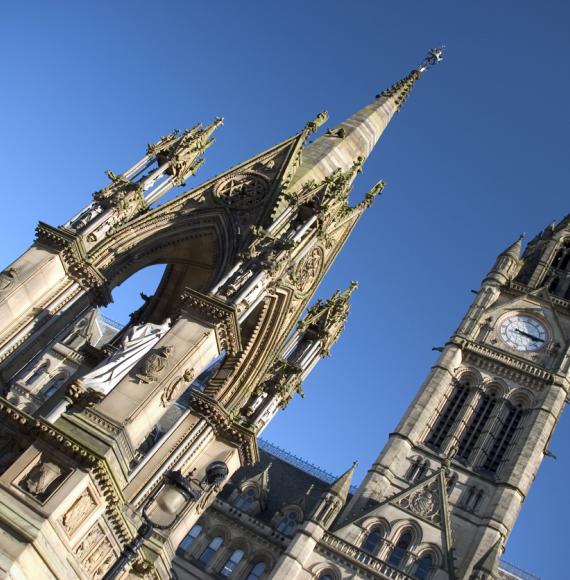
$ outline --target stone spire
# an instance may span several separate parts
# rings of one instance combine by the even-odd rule
[[[485,279],[486,283],[496,283],[502,285],[511,280],[518,274],[522,265],[522,261],[520,259],[524,234],[521,234],[516,241],[506,248],[498,257],[493,267]]]
[[[352,480],[355,470],[358,465],[358,461],[354,461],[351,467],[334,481],[331,485],[329,489],[330,493],[334,494],[341,500],[343,504],[345,503],[349,493]]]
[[[393,86],[379,94],[374,101],[322,136],[303,150],[302,162],[293,179],[289,188],[292,192],[311,180],[319,183],[329,176],[336,170],[347,171],[359,157],[363,161],[367,158],[389,123],[395,113],[399,111],[416,81],[425,70],[442,60],[442,49],[432,49],[421,64]]]

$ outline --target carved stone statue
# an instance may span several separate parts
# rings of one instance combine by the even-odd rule
[[[140,325],[133,325],[124,336],[118,351],[114,353],[91,371],[80,379],[83,386],[90,388],[103,394],[109,393],[118,383],[134,366],[164,335],[170,329],[171,321],[168,317],[163,324],[159,325],[148,323]]]

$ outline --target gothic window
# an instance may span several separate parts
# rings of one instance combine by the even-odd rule
[[[223,543],[223,537],[217,536],[212,539],[208,545],[204,550],[199,557],[199,561],[205,564],[209,563],[212,558],[216,553],[219,549]]]
[[[413,576],[417,580],[427,580],[433,568],[433,556],[430,554],[426,554],[417,561]]]
[[[376,528],[368,532],[362,543],[361,548],[365,551],[371,554],[376,554],[378,551],[380,543],[382,539],[382,533],[380,529]]]
[[[486,459],[482,467],[487,472],[496,473],[514,436],[522,418],[522,409],[507,402],[508,410],[506,417],[502,420],[502,424],[493,442]]]
[[[463,498],[462,502],[465,509],[471,511],[475,512],[479,506],[484,496],[484,491],[475,487],[470,487],[466,492]]]
[[[294,531],[299,523],[298,521],[297,514],[293,511],[289,511],[281,518],[276,527],[277,531],[278,531],[286,535],[291,535]]]
[[[481,398],[472,417],[471,418],[465,431],[460,441],[456,457],[463,462],[467,462],[476,444],[480,437],[484,427],[487,423],[492,412],[496,405],[496,398],[485,393],[481,397]]]
[[[388,559],[388,563],[393,566],[398,567],[402,564],[406,556],[408,548],[409,548],[412,541],[412,535],[410,531],[406,531],[401,534],[397,542],[393,548],[390,554]]]
[[[26,381],[26,385],[30,385],[36,382],[40,377],[46,373],[49,367],[49,362],[45,362],[38,367],[37,367],[35,371],[30,375]]]
[[[245,580],[259,580],[264,572],[265,572],[266,566],[265,562],[259,562],[254,564]]]
[[[429,461],[427,460],[421,461],[423,460],[419,457],[414,460],[414,461],[410,467],[407,476],[408,481],[413,482],[418,481],[424,478],[429,468]]]
[[[242,511],[246,512],[250,510],[253,504],[256,499],[256,492],[253,487],[249,487],[249,488],[239,495],[233,503],[234,506]]]
[[[427,444],[435,450],[439,450],[448,435],[460,412],[467,399],[470,383],[463,381],[456,384],[450,397],[445,405],[441,414],[431,431],[427,440]]]
[[[59,373],[53,378],[46,388],[42,394],[43,399],[47,400],[64,384],[68,377],[66,373]]]
[[[224,577],[230,577],[234,571],[236,567],[242,559],[244,555],[244,551],[240,549],[235,549],[232,553],[223,566],[219,574]]]
[[[199,537],[203,530],[203,526],[196,524],[192,528],[186,537],[182,541],[179,547],[183,550],[186,551],[194,544],[195,540]]]

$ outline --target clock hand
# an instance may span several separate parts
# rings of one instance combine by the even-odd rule
[[[531,339],[536,342],[544,342],[544,340],[540,338],[520,330],[521,329],[515,329],[515,333],[516,332],[522,335]]]

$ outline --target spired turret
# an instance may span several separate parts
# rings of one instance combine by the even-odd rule
[[[493,267],[487,276],[484,283],[496,283],[500,285],[504,285],[515,277],[521,269],[523,263],[521,259],[522,241],[525,234],[521,234],[518,239],[499,255]]]

